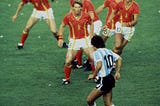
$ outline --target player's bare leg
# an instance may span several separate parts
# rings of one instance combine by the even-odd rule
[[[103,99],[105,106],[111,106],[112,104],[112,89],[109,93],[106,93],[103,95]]]
[[[54,19],[48,18],[50,19],[46,19],[46,22],[50,28],[50,29],[57,41],[58,41],[58,34],[56,28],[56,24]],[[63,43],[63,47],[66,48],[68,47],[66,43],[64,41]]]
[[[105,43],[109,37],[107,36],[103,36],[102,34],[102,39],[103,39]]]
[[[114,52],[118,54],[120,54],[121,50],[121,48],[123,37],[120,33],[117,33],[115,36],[115,44],[113,49],[113,53]]]
[[[94,106],[94,103],[97,98],[99,98],[102,94],[103,96],[103,91],[97,90],[99,89],[94,88],[90,93],[88,96],[86,101],[87,101],[88,106]]]
[[[34,17],[30,17],[29,20],[28,20],[26,25],[22,33],[20,44],[19,42],[17,48],[20,49],[22,49],[27,38],[30,30],[33,26],[37,23],[38,19]]]
[[[125,46],[127,45],[128,41],[129,40],[123,39],[121,47],[120,54],[122,54],[122,52]]]
[[[94,52],[93,47],[88,47],[90,48],[85,48],[84,51],[87,55],[88,57],[89,63],[91,64],[92,72],[94,72],[95,68],[94,69],[93,56],[93,50]]]
[[[66,56],[66,60],[64,66],[65,79],[61,79],[63,80],[62,84],[65,85],[69,84],[70,82],[70,78],[71,70],[72,64],[71,66],[72,59],[73,61],[75,57],[77,52],[76,50],[68,50]]]

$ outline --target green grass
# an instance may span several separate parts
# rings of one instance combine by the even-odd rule
[[[66,49],[61,49],[57,47],[57,43],[44,21],[39,22],[38,24],[34,26],[30,33],[29,37],[26,42],[25,46],[23,50],[16,50],[16,47],[21,35],[21,33],[25,25],[27,20],[32,12],[32,5],[26,5],[23,9],[21,13],[24,13],[24,15],[19,15],[15,23],[11,23],[11,16],[13,15],[20,0],[2,0],[0,3],[0,12],[1,10],[0,19],[0,36],[4,36],[0,40],[0,106],[76,106],[87,106],[85,101],[87,96],[91,90],[95,85],[92,81],[88,81],[87,77],[90,72],[85,72],[81,69],[72,71],[71,79],[72,83],[67,86],[61,86],[61,80],[64,76],[63,69],[63,64],[65,60]],[[160,56],[159,58],[160,45],[159,41],[160,39],[159,35],[160,31],[160,23],[159,16],[160,18],[159,7],[159,0],[153,0],[145,2],[137,0],[140,6],[141,10],[141,14],[139,18],[139,22],[136,27],[136,31],[135,35],[131,41],[126,47],[122,55],[123,59],[123,66],[121,72],[121,78],[116,84],[116,86],[113,91],[113,103],[117,106],[160,106],[160,81],[159,83],[160,75],[160,68],[159,64]],[[58,30],[60,24],[63,17],[69,10],[69,0],[57,0],[59,3],[51,3],[55,13],[56,22]],[[114,40],[113,36],[106,44],[108,48],[112,48]],[[96,7],[102,4],[103,0],[92,0]],[[102,97],[96,101],[98,106],[103,106]],[[100,16],[100,17],[104,23],[106,9]],[[65,39],[67,41],[68,31],[66,28],[65,33]],[[10,2],[11,7],[7,7]],[[51,84],[51,86],[47,85]]]

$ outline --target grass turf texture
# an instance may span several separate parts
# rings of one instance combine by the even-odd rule
[[[85,72],[81,69],[72,71],[71,80],[71,84],[67,86],[61,86],[61,80],[64,76],[63,75],[63,64],[65,60],[66,49],[61,49],[57,47],[57,43],[44,21],[39,22],[38,24],[33,27],[26,42],[23,50],[16,50],[16,47],[21,35],[21,33],[29,17],[32,12],[32,5],[26,5],[21,12],[18,17],[15,23],[11,23],[11,16],[13,15],[20,0],[2,0],[0,3],[0,12],[1,10],[0,19],[0,89],[0,106],[76,106],[86,106],[86,98],[89,93],[95,85],[92,81],[88,81],[87,77],[90,72]],[[121,78],[116,84],[116,86],[113,91],[113,103],[117,106],[160,106],[159,98],[160,100],[160,81],[159,83],[160,75],[159,56],[160,46],[159,41],[160,25],[159,27],[160,22],[159,18],[160,16],[159,9],[159,0],[145,1],[147,2],[139,1],[137,0],[140,6],[141,12],[135,34],[131,41],[126,47],[122,55],[123,59],[123,66],[121,72]],[[53,6],[57,27],[58,30],[60,24],[63,17],[69,10],[69,0],[58,0],[51,5]],[[112,48],[114,41],[113,37],[106,42],[108,48]],[[95,5],[95,8],[102,4],[103,0],[92,0]],[[100,17],[103,22],[105,22],[106,10],[100,14]],[[103,104],[102,99],[99,99],[96,101],[98,106],[102,106]],[[67,41],[68,31],[66,28],[65,33],[65,39]]]

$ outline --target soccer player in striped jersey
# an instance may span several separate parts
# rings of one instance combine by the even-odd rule
[[[116,13],[116,8],[118,4],[121,0],[105,0],[103,4],[99,6],[96,10],[96,13],[99,14],[106,8],[108,8],[105,24],[102,28],[102,37],[105,42],[109,37],[110,37],[114,35],[115,35],[115,24],[118,20],[119,19],[119,15],[117,14]],[[116,14],[113,19],[112,18],[112,14]]]
[[[102,23],[95,11],[94,5],[93,4],[91,0],[70,0],[70,5],[72,5],[73,1],[82,2],[82,3],[83,4],[82,11],[90,15],[91,19],[93,20],[94,28],[94,35],[100,35],[101,27],[102,27]],[[76,59],[78,62],[79,67],[82,63],[82,50],[79,50],[76,55]],[[91,69],[89,62],[90,64],[91,59],[88,59],[86,62],[86,66],[85,70],[88,70],[93,69],[93,65],[91,63],[92,68]],[[88,30],[90,30],[89,26],[88,25]]]
[[[68,25],[70,29],[70,33],[68,49],[66,56],[66,59],[64,67],[65,79],[63,79],[63,84],[66,85],[70,83],[71,65],[72,60],[74,59],[76,54],[78,50],[83,49],[84,53],[85,52],[92,60],[93,58],[92,54],[93,50],[91,43],[91,39],[93,35],[93,26],[94,28],[93,22],[90,16],[86,13],[82,12],[82,3],[74,1],[72,5],[72,11],[65,16],[62,21],[62,24],[60,25],[59,34],[58,32],[59,36],[58,46],[61,47],[62,47],[63,39],[64,28]],[[90,32],[88,32],[87,28],[90,23]]]
[[[122,58],[117,54],[108,49],[105,48],[105,44],[103,40],[100,36],[93,36],[92,40],[91,38],[91,43],[93,46],[94,50],[93,55],[94,59],[94,63],[95,69],[94,73],[89,75],[88,78],[89,80],[92,79],[96,78],[97,75],[99,78],[99,82],[95,88],[91,91],[87,98],[87,102],[89,106],[96,106],[95,104],[95,100],[99,98],[101,96],[103,96],[104,105],[107,106],[111,106],[112,104],[112,89],[115,85],[115,80],[118,80],[120,77],[120,71],[122,62]],[[113,68],[114,64],[115,61],[116,63],[116,70]]]
[[[120,54],[122,53],[123,49],[131,39],[134,34],[135,30],[135,26],[138,22],[138,17],[140,13],[139,9],[139,5],[133,0],[122,0],[122,1],[118,3],[117,9],[119,12],[120,13],[120,17],[117,23],[116,22],[115,37],[115,44],[113,50],[115,53]]]
[[[48,1],[49,0],[21,0],[21,1],[18,6],[16,11],[12,18],[13,23],[16,19],[19,13],[25,4],[30,3],[32,3],[34,7],[33,11],[24,29],[22,33],[20,42],[19,42],[17,47],[18,49],[22,49],[27,38],[30,30],[38,21],[40,19],[44,19],[49,27],[50,27],[50,29],[56,39],[58,40],[57,32],[56,28],[56,24],[54,18],[53,11]],[[64,47],[66,47],[66,43],[64,41]],[[53,1],[55,0],[51,0]]]

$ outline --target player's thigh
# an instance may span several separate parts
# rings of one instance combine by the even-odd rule
[[[116,33],[115,36],[115,46],[118,47],[122,45],[123,35],[120,33]]]
[[[34,26],[32,25],[34,25],[38,22],[38,18],[34,17],[31,16],[27,22],[26,27],[27,29],[31,29],[30,28]]]
[[[87,47],[89,48],[85,48],[83,49],[86,54],[92,59],[93,59],[93,50],[94,52],[93,47]]]
[[[66,63],[71,63],[71,61],[75,58],[77,51],[78,50],[68,49],[67,53],[66,54]]]
[[[56,32],[56,25],[55,20],[51,18],[47,18],[46,21],[47,24],[50,28],[52,32]]]

